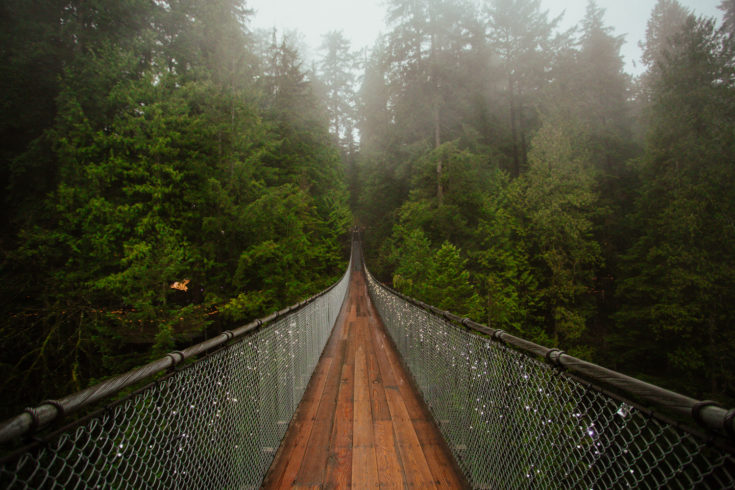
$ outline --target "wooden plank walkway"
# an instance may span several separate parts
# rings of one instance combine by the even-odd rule
[[[382,487],[395,488],[462,488],[466,485],[421,399],[412,386],[368,296],[363,271],[353,270],[348,299],[344,304],[336,325],[282,444],[264,482],[264,488],[354,488],[358,489]]]

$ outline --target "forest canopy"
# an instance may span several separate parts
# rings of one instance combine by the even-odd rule
[[[251,13],[237,0],[178,1],[122,0],[4,0],[0,9],[1,159],[0,180],[5,191],[1,226],[2,322],[0,326],[2,411],[5,415],[46,398],[58,397],[198,339],[305,299],[338,279],[346,265],[346,236],[352,222],[340,152],[329,133],[327,108],[317,96],[312,78],[301,63],[296,46],[284,35],[256,36],[246,26]]]
[[[304,299],[335,281],[346,266],[348,230],[353,221],[363,227],[368,266],[378,278],[413,297],[489,325],[695,397],[735,402],[735,341],[730,324],[735,312],[735,1],[722,2],[723,22],[697,16],[674,0],[658,0],[648,21],[639,77],[624,72],[622,40],[605,21],[605,10],[590,0],[583,21],[568,31],[535,0],[386,0],[387,30],[368,51],[353,50],[347,32],[326,32],[313,60],[304,63],[296,35],[250,30],[247,0],[4,0],[0,5],[0,160],[0,184],[5,189],[0,238],[2,412],[5,416],[41,399],[60,396],[231,326]]]
[[[732,403],[735,398],[735,344],[732,324],[735,315],[735,62],[733,21],[735,2],[722,2],[724,23],[697,17],[674,0],[659,0],[651,13],[642,45],[644,73],[635,79],[624,71],[622,41],[605,22],[605,10],[590,0],[583,21],[567,32],[545,11],[540,0],[388,0],[389,29],[368,55],[358,95],[360,143],[355,214],[365,228],[367,263],[380,279],[409,295],[514,334],[694,396]]]

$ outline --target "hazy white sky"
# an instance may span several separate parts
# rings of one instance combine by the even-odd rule
[[[342,30],[351,41],[354,49],[371,46],[379,33],[385,31],[383,0],[246,0],[248,6],[256,11],[251,27],[269,29],[275,26],[280,31],[296,29],[302,33],[311,51],[306,56],[314,55],[321,42],[321,36],[331,30]],[[598,0],[598,5],[606,9],[606,23],[614,28],[617,34],[624,34],[626,41],[623,50],[628,72],[635,73],[641,71],[632,64],[639,61],[640,53],[638,42],[644,37],[646,23],[656,0]],[[574,25],[583,18],[587,0],[541,0],[544,7],[554,16],[566,10],[563,20],[564,27]],[[717,7],[721,0],[678,0],[699,15],[721,16]]]

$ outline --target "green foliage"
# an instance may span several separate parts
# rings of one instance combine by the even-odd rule
[[[554,33],[561,17],[549,19],[547,11],[541,10],[541,0],[487,0],[484,7],[489,28],[488,36],[490,44],[494,49],[501,61],[510,117],[509,121],[513,164],[509,170],[516,177],[527,167],[528,137],[529,130],[536,126],[536,115],[532,109],[534,103],[534,95],[539,93],[547,82],[549,77],[549,71],[541,68],[549,66],[559,47],[567,42],[568,34]]]
[[[389,31],[369,56],[362,88],[361,143],[357,214],[365,228],[370,269],[406,293],[460,313],[479,314],[491,325],[698,396],[733,398],[732,343],[725,332],[733,313],[732,207],[733,113],[733,47],[731,2],[722,2],[726,22],[719,29],[713,20],[693,18],[677,1],[660,0],[652,11],[643,48],[646,73],[634,82],[623,70],[622,38],[604,24],[604,11],[592,0],[577,30],[564,33],[535,0],[496,0],[485,2],[482,13],[465,4],[465,16],[452,17],[458,2],[396,1],[388,2]],[[480,297],[479,307],[463,300]],[[472,81],[465,74],[479,74]],[[457,295],[450,284],[464,292]]]
[[[461,257],[460,250],[449,242],[444,242],[434,254],[431,261],[431,266],[428,270],[424,296],[427,302],[445,310],[452,309],[460,315],[476,319],[481,318],[483,314],[480,297],[479,297],[470,281],[470,273],[466,269],[467,260]]]
[[[308,297],[336,279],[345,267],[346,237],[351,219],[338,150],[330,142],[326,120],[300,69],[296,51],[284,45],[271,50],[279,69],[260,76],[243,23],[247,14],[239,1],[144,3],[132,1],[71,2],[72,7],[58,9],[30,30],[65,28],[60,34],[64,66],[54,66],[51,117],[29,130],[36,138],[9,156],[14,164],[8,190],[14,195],[26,194],[35,212],[21,219],[26,204],[13,207],[3,234],[2,293],[5,298],[0,340],[19,348],[2,352],[3,394],[12,383],[32,387],[3,401],[5,414],[43,398],[53,398],[135,365],[209,333]],[[21,58],[37,48],[14,42],[11,51]],[[25,94],[14,92],[14,98],[3,110],[23,105]],[[47,170],[51,179],[38,186],[35,169]],[[256,80],[267,80],[272,91],[263,93]]]
[[[735,238],[731,218],[735,212],[735,197],[731,183],[734,178],[732,161],[735,156],[732,138],[735,99],[732,84],[722,81],[733,80],[732,47],[728,38],[709,21],[690,17],[668,44],[652,69],[651,80],[650,130],[645,155],[636,163],[642,179],[634,217],[635,240],[623,259],[624,275],[619,288],[623,303],[617,315],[620,329],[613,338],[622,357],[643,372],[675,387],[690,387],[699,397],[733,393],[733,376],[727,366],[733,363],[733,344],[729,331],[733,313],[735,257],[731,245]],[[628,350],[621,346],[638,340],[636,348]],[[643,350],[653,342],[660,348],[655,351]]]
[[[423,296],[427,283],[430,264],[432,254],[429,241],[420,229],[408,230],[402,227],[398,227],[394,230],[390,260],[395,266],[395,272],[393,278],[394,287],[408,295],[416,298]]]
[[[466,269],[467,260],[462,258],[458,248],[446,241],[436,250],[432,252],[429,241],[420,229],[409,230],[400,226],[394,230],[390,260],[396,264],[393,280],[394,287],[408,295],[443,309],[450,309],[458,314],[477,319],[482,318],[483,312],[480,299],[470,281],[470,273]]]
[[[398,212],[400,222],[411,227],[421,227],[427,232],[432,241],[448,240],[453,241],[465,241],[472,236],[473,230],[477,223],[477,210],[481,205],[487,171],[481,155],[477,155],[466,149],[460,149],[458,141],[451,141],[443,144],[419,157],[413,166],[413,177],[409,199]],[[436,167],[440,160],[444,166],[441,179],[443,186],[443,200],[439,203],[436,188]]]
[[[477,229],[481,247],[474,255],[481,280],[480,289],[486,298],[487,322],[492,327],[506,330],[543,344],[551,344],[551,339],[545,331],[541,317],[542,305],[540,300],[538,272],[532,267],[530,256],[527,218],[524,209],[524,200],[521,186],[517,183],[510,183],[507,173],[499,171],[494,175],[495,185],[482,207],[480,224]]]
[[[3,298],[0,342],[18,347],[0,353],[5,388],[21,382],[32,399],[50,398],[116,372],[203,335],[293,303],[325,287],[343,271],[351,201],[365,234],[370,269],[405,293],[451,311],[698,396],[735,398],[734,347],[729,330],[735,296],[733,135],[735,116],[732,1],[723,1],[724,25],[694,17],[674,0],[659,0],[648,24],[643,60],[647,70],[633,90],[619,53],[623,40],[604,25],[604,11],[592,0],[577,32],[559,33],[538,0],[488,0],[482,9],[458,0],[392,0],[387,4],[390,29],[367,57],[359,96],[353,91],[355,55],[339,32],[327,35],[315,74],[306,73],[291,37],[255,38],[246,29],[249,13],[242,1],[48,0],[37,2],[7,0],[0,9],[0,90],[0,182],[5,192],[0,241]],[[4,411],[29,402],[8,398]],[[352,132],[359,127],[359,155]]]
[[[534,138],[530,155],[530,169],[524,176],[525,208],[529,218],[529,235],[541,264],[544,278],[540,291],[550,316],[551,330],[550,334],[554,344],[570,345],[581,336],[586,326],[586,320],[593,311],[592,305],[585,304],[595,271],[601,260],[599,245],[592,235],[592,215],[597,198],[593,190],[594,182],[584,144],[577,128],[567,120],[548,119]]]
[[[357,63],[357,54],[350,51],[350,43],[341,31],[332,31],[323,36],[323,40],[320,50],[324,53],[319,63],[319,77],[325,88],[325,104],[329,113],[330,129],[335,139],[346,152],[354,152],[355,100],[354,86],[355,82],[355,70]]]

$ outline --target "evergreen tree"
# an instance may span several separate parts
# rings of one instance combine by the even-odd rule
[[[661,61],[664,54],[670,48],[675,36],[680,32],[690,14],[689,10],[684,7],[676,0],[658,0],[647,23],[645,39],[641,44],[643,50],[642,61],[649,68]]]
[[[735,1],[731,0],[723,0],[718,8],[723,11],[723,20],[722,29],[729,37],[733,37],[735,34]]]
[[[500,328],[544,345],[551,345],[551,340],[543,325],[542,304],[539,292],[538,272],[531,264],[531,240],[528,234],[528,219],[524,203],[523,190],[520,180],[510,181],[509,175],[503,171],[496,171],[492,177],[492,186],[487,195],[480,212],[481,216],[477,231],[477,239],[480,243],[480,248],[473,255],[479,278],[479,290],[486,299],[487,324],[495,328]]]
[[[593,214],[598,198],[594,190],[594,179],[583,133],[578,125],[566,118],[549,115],[533,140],[530,155],[530,169],[524,177],[525,207],[528,217],[528,235],[532,243],[533,259],[540,271],[539,293],[547,316],[548,333],[554,345],[559,345],[580,355],[590,356],[579,342],[594,311],[594,302],[590,293],[596,268],[601,262],[600,248],[593,236]]]
[[[467,260],[462,258],[460,250],[449,242],[444,242],[434,254],[431,261],[427,276],[425,298],[428,303],[445,310],[451,310],[456,314],[472,318],[476,320],[481,319],[484,315],[480,298],[470,280],[470,274],[467,268]]]
[[[443,115],[455,81],[462,71],[457,69],[470,45],[468,34],[473,32],[471,16],[472,8],[456,0],[393,0],[389,5],[388,21],[392,28],[388,36],[387,57],[387,74],[391,97],[388,104],[393,106],[395,128],[401,132],[401,139],[409,144],[422,142],[421,147],[430,145],[436,150],[447,138],[446,123]],[[435,191],[439,205],[443,204],[443,162],[440,158],[436,163]]]
[[[574,95],[581,100],[582,108],[577,114],[578,118],[599,141],[599,154],[594,156],[598,167],[605,170],[609,173],[622,163],[619,152],[615,147],[622,147],[631,138],[627,99],[629,80],[623,69],[624,63],[620,52],[623,42],[623,37],[612,35],[610,27],[606,27],[603,22],[604,10],[599,8],[594,0],[590,0],[587,7],[587,12],[582,24],[582,33],[579,65],[584,68],[575,74],[580,76]]]
[[[548,74],[546,69],[550,64],[558,45],[563,42],[563,38],[554,38],[553,33],[561,17],[549,19],[547,11],[541,11],[540,0],[489,0],[484,7],[488,21],[488,40],[500,59],[504,70],[509,113],[509,121],[513,164],[511,170],[512,176],[518,176],[527,167],[527,135],[535,124],[535,115],[532,108],[534,98],[548,81]]]
[[[643,50],[641,60],[648,70],[642,76],[643,94],[644,102],[648,103],[650,96],[649,92],[655,83],[655,66],[663,61],[665,54],[670,48],[675,37],[681,30],[690,15],[689,10],[684,7],[676,0],[658,0],[647,23],[645,41],[638,44]]]
[[[423,232],[419,228],[409,229],[398,225],[394,230],[390,245],[390,252],[389,259],[394,266],[394,274],[392,280],[393,286],[409,296],[419,299],[425,297],[429,269],[432,255],[429,241]]]
[[[0,184],[5,191],[2,217],[0,221],[0,248],[13,248],[17,243],[14,237],[20,226],[46,212],[39,204],[58,183],[58,166],[53,149],[53,136],[49,133],[57,116],[57,100],[63,88],[61,80],[78,77],[77,95],[87,111],[97,110],[95,123],[102,127],[101,120],[115,112],[114,106],[103,106],[102,100],[118,77],[135,79],[144,67],[152,49],[146,19],[150,18],[153,6],[145,0],[105,1],[70,1],[40,0],[31,2],[7,0],[0,7],[0,86],[3,96],[0,106]],[[136,63],[129,59],[120,59],[126,70],[117,71],[106,59],[135,51]]]
[[[356,161],[357,145],[357,112],[356,71],[359,66],[358,54],[351,51],[349,42],[341,31],[332,31],[324,36],[321,48],[323,55],[319,62],[317,78],[324,85],[324,93],[322,97],[328,113],[330,128],[330,132],[340,148],[345,165],[352,207],[356,205],[358,189]]]
[[[467,260],[462,258],[458,248],[446,241],[435,251],[431,250],[429,240],[419,228],[410,229],[402,226],[396,226],[391,243],[390,260],[396,265],[393,280],[394,287],[408,295],[437,307],[478,320],[483,316],[481,301],[470,281],[470,275],[466,266]]]
[[[329,115],[330,129],[342,148],[348,153],[353,151],[355,123],[355,93],[354,89],[356,61],[355,56],[350,50],[350,44],[341,31],[333,31],[323,36],[323,41],[320,49],[324,53],[319,63],[318,76],[326,88],[326,104]]]
[[[19,348],[2,352],[3,388],[22,382],[26,391],[10,390],[0,407],[5,415],[39,399],[56,397],[129,367],[240,320],[283,307],[323,289],[343,272],[347,229],[351,220],[338,150],[330,140],[326,118],[299,66],[297,51],[285,44],[273,47],[270,69],[261,75],[251,39],[246,28],[247,12],[237,0],[150,2],[101,0],[90,2],[69,2],[43,17],[37,28],[51,30],[43,40],[60,38],[61,65],[49,64],[49,121],[30,123],[24,143],[6,154],[15,167],[9,191],[19,194],[26,187],[37,213],[25,214],[24,204],[10,209],[2,265],[3,322],[0,326],[0,341]],[[32,55],[9,71],[0,72],[3,86],[11,84],[14,73],[36,65]],[[22,60],[27,46],[16,43],[10,56]],[[34,167],[49,172],[42,186],[33,174]],[[23,101],[15,99],[2,110],[18,106]]]
[[[597,312],[589,322],[585,341],[601,353],[605,353],[604,341],[606,333],[613,326],[609,316],[615,309],[614,281],[618,274],[618,256],[630,245],[625,216],[632,212],[635,189],[635,178],[626,162],[639,151],[633,141],[633,118],[629,95],[629,77],[623,70],[623,61],[620,52],[623,38],[613,35],[610,28],[604,25],[604,12],[594,1],[590,1],[582,23],[578,48],[565,50],[552,67],[553,81],[542,98],[541,111],[570,123],[577,128],[576,144],[584,148],[590,165],[589,170],[594,180],[593,188],[599,199],[588,217],[594,225],[595,237],[601,247],[604,263],[596,272],[593,288],[597,293]]]
[[[360,137],[360,152],[364,155],[375,156],[384,151],[387,147],[391,147],[392,127],[392,118],[389,107],[389,101],[390,95],[387,77],[387,69],[384,62],[386,55],[386,48],[384,38],[380,37],[363,64],[364,72],[358,95],[358,126]]]
[[[732,317],[734,256],[731,250],[735,196],[732,191],[733,167],[732,121],[735,109],[733,91],[732,51],[724,33],[715,29],[714,21],[689,17],[677,35],[668,39],[668,45],[652,67],[650,128],[645,154],[639,163],[641,175],[641,193],[636,205],[636,241],[625,257],[625,278],[619,286],[623,300],[619,315],[618,341],[628,346],[619,350],[621,358],[643,375],[698,396],[733,396],[733,377],[725,366],[732,365],[732,344],[729,334],[729,322]]]

